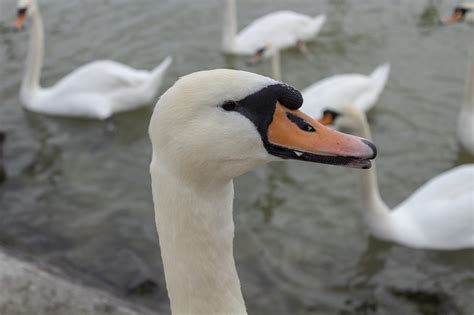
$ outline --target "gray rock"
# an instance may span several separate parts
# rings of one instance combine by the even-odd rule
[[[32,264],[13,257],[0,250],[0,314],[5,315],[93,315],[146,315],[155,313],[140,307],[131,305],[104,291],[78,284]]]

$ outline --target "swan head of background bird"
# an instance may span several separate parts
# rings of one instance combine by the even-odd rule
[[[267,44],[256,51],[247,61],[247,65],[249,66],[253,66],[258,64],[264,60],[272,57],[279,52],[277,47],[270,43],[267,43]]]
[[[26,21],[27,17],[33,14],[34,10],[36,10],[36,0],[18,0],[17,3],[17,16],[13,27],[18,30],[24,29],[23,28]]]
[[[455,7],[452,14],[442,19],[441,23],[444,25],[448,25],[458,23],[466,22],[472,25],[474,25],[474,2],[468,2],[457,5],[456,7]]]
[[[247,64],[249,66],[253,66],[258,64],[263,60],[270,57],[270,55],[271,55],[269,50],[266,46],[259,49],[248,59]]]
[[[375,146],[367,140],[338,132],[324,126],[298,110],[303,101],[300,92],[289,86],[269,78],[244,71],[219,69],[197,72],[183,77],[161,96],[155,108],[151,119],[149,132],[153,147],[153,161],[169,170],[174,169],[187,176],[209,174],[231,178],[244,173],[260,164],[281,159],[290,159],[360,168],[369,168],[371,164],[370,160],[375,158]]]
[[[345,104],[347,105],[340,106],[337,110],[333,109],[327,109],[323,111],[323,116],[318,121],[324,125],[330,126],[328,125],[334,126],[337,130],[341,130],[353,134],[360,135],[365,134],[363,130],[365,125],[368,125],[367,118],[366,114],[362,111],[358,109],[354,106],[350,104]]]

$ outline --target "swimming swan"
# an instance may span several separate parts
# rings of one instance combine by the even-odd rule
[[[459,114],[457,134],[461,143],[471,155],[474,155],[474,2],[466,2],[455,7],[453,14],[442,21],[445,25],[454,23],[467,22],[471,27],[471,46],[470,59],[466,81],[467,85],[466,92],[466,96],[460,112]]]
[[[39,83],[43,59],[43,27],[42,18],[36,0],[18,0],[18,13],[15,25],[17,29],[22,28],[27,17],[30,16],[32,20],[32,27],[26,67],[22,80],[20,92],[20,98],[25,107],[29,110],[48,115],[105,119],[118,112],[128,111],[152,102],[156,96],[164,75],[172,60],[169,56],[157,67],[153,71],[137,70],[125,65],[109,60],[94,61],[78,68],[63,78],[53,86],[48,88],[42,88]]]
[[[268,49],[270,45],[279,50],[295,46],[314,39],[319,32],[326,19],[325,15],[320,15],[313,17],[291,11],[276,11],[263,16],[257,19],[237,33],[237,17],[235,0],[226,0],[226,6],[224,14],[224,23],[222,44],[224,53],[243,55],[250,55],[254,56],[252,63],[257,63],[260,59],[270,57],[275,49]]]
[[[151,119],[149,131],[153,149],[150,168],[155,215],[169,298],[173,314],[247,314],[235,265],[233,254],[234,223],[232,218],[233,188],[233,178],[242,174],[263,163],[285,159],[291,159],[361,168],[368,168],[376,154],[374,145],[365,139],[340,133],[323,126],[298,110],[302,102],[301,94],[293,88],[266,77],[242,71],[221,69],[193,73],[182,78],[160,97]]]
[[[381,239],[398,243],[409,247],[418,248],[444,250],[451,250],[474,247],[474,206],[473,202],[474,180],[474,163],[454,168],[434,177],[418,189],[407,199],[392,210],[382,201],[378,188],[375,165],[369,170],[361,172],[361,196],[365,219],[372,234]],[[336,112],[330,110],[325,112],[325,123],[335,122],[336,127],[351,131],[351,133],[371,139],[370,129],[365,114],[353,106],[346,106],[341,108]]]

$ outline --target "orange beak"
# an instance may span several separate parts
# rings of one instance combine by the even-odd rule
[[[250,66],[254,66],[258,64],[263,60],[264,54],[266,48],[263,48],[259,50],[247,60],[247,65]]]
[[[463,18],[463,13],[459,11],[456,11],[452,14],[442,19],[441,22],[444,25],[449,25],[462,22]]]
[[[26,21],[26,9],[19,9],[17,15],[16,19],[13,26],[15,29],[19,30],[23,28]]]
[[[272,121],[268,127],[267,140],[269,142],[266,146],[268,151],[272,154],[284,158],[288,158],[314,162],[358,168],[370,168],[371,164],[370,160],[376,158],[376,148],[369,140],[335,131],[325,126],[298,110],[291,110],[283,106],[277,102]]]
[[[327,112],[325,112],[321,118],[319,120],[320,123],[326,126],[328,125],[332,125],[334,121],[333,117],[334,116]]]

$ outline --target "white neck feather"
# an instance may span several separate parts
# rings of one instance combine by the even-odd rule
[[[279,49],[274,49],[271,60],[271,64],[272,70],[273,79],[280,81],[282,80],[281,65],[280,53]]]
[[[374,161],[370,170],[360,170],[361,174],[361,186],[360,184],[362,205],[365,211],[364,215],[373,233],[379,237],[384,238],[390,234],[392,230],[390,227],[391,224],[390,209],[381,198],[377,181],[376,166]],[[369,125],[366,118],[365,114],[362,113],[357,117],[358,121],[358,125],[359,129],[354,132],[357,136],[360,136],[370,140],[372,139]]]
[[[235,39],[237,32],[237,18],[236,5],[235,0],[226,0],[226,6],[224,14],[223,36],[222,43],[224,51],[229,52],[233,52],[235,45]]]
[[[156,221],[167,286],[172,312],[176,314],[247,314],[234,261],[233,252],[234,225],[232,217],[233,185],[232,180],[217,180],[191,174],[183,174],[172,165],[154,154],[151,166],[152,187]]]
[[[30,103],[30,101],[41,89],[39,82],[43,60],[44,51],[43,44],[43,24],[41,15],[36,1],[33,1],[32,6],[33,13],[31,17],[32,21],[29,47],[27,59],[20,92],[20,96],[24,103]]]

